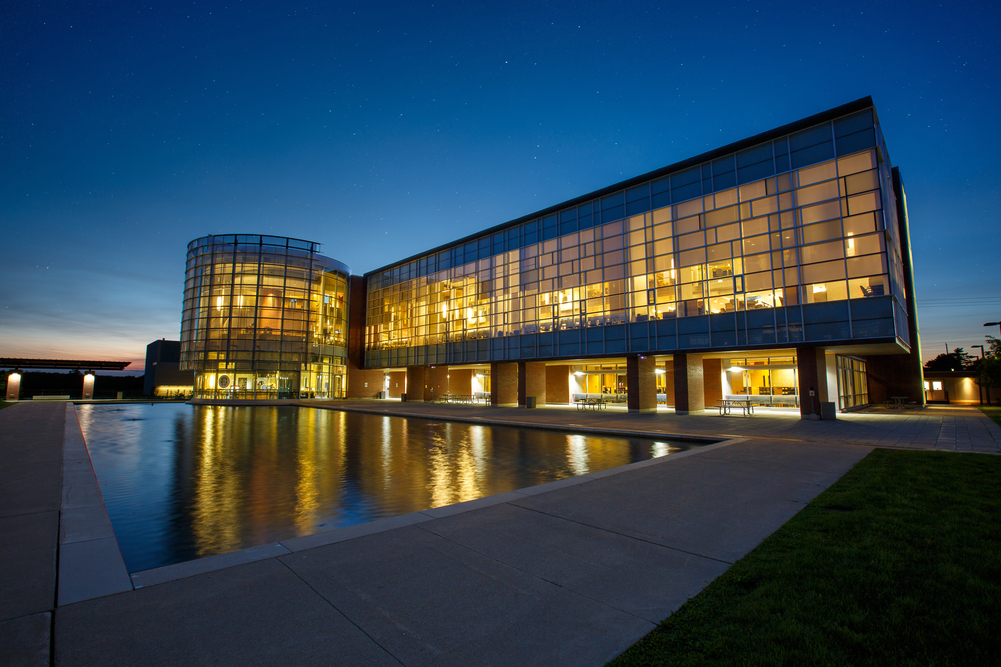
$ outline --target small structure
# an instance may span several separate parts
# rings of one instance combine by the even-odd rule
[[[934,371],[924,370],[924,381],[926,403],[942,403],[964,405],[973,405],[981,403],[981,393],[989,390],[980,388],[977,383],[977,371],[973,370],[953,371]],[[990,401],[989,396],[983,396],[986,402]]]
[[[193,393],[194,379],[194,372],[189,370],[180,370],[181,341],[170,341],[162,339],[147,344],[145,365],[144,384],[144,395],[161,397],[184,396],[189,396]]]
[[[93,398],[94,376],[94,370],[123,370],[132,363],[125,361],[77,360],[20,358],[0,358],[0,368],[12,369],[8,375],[5,396],[5,401],[16,401],[20,399],[20,386],[22,370],[26,368],[43,369],[52,369],[85,370],[82,399],[88,400]]]

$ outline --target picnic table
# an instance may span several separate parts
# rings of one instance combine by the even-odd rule
[[[908,401],[908,396],[892,396],[884,403],[884,407],[888,409],[909,408],[920,408],[916,401]]]
[[[472,404],[474,401],[474,396],[471,394],[442,394],[439,399],[439,403],[458,404]]]
[[[728,399],[717,399],[717,403],[720,416],[729,415],[733,408],[738,407],[741,409],[744,416],[748,416],[753,415],[753,408],[750,399]]]
[[[599,410],[605,408],[607,403],[603,398],[595,397],[582,397],[575,401],[578,410],[583,410],[589,407],[593,410]]]

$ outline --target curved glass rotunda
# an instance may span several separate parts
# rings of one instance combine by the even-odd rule
[[[262,399],[339,398],[345,395],[348,322],[349,268],[343,263],[318,253],[321,244],[299,239],[257,235],[209,235],[188,244],[184,301],[181,330],[181,369],[195,371],[193,399]]]

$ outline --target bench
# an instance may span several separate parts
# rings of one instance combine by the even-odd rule
[[[720,416],[729,415],[733,408],[738,407],[742,410],[742,416],[753,416],[753,408],[750,399],[717,399],[716,403],[719,409]]]

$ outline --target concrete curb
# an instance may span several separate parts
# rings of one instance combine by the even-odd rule
[[[88,452],[74,403],[67,403],[63,455],[63,481],[60,513],[57,605],[60,606],[130,590],[133,586],[124,563]]]

